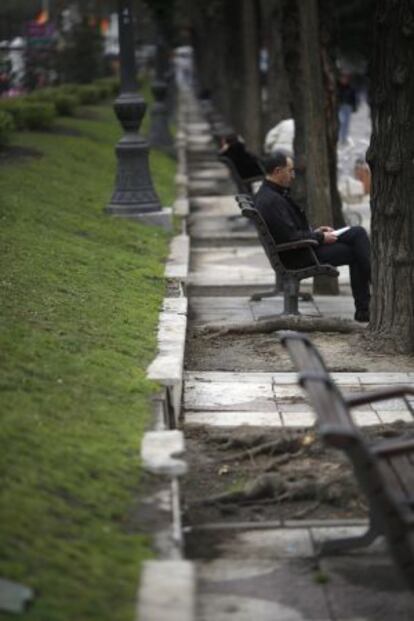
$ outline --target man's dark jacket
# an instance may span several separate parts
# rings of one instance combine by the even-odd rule
[[[254,205],[263,217],[276,244],[280,244],[305,239],[314,239],[320,244],[324,239],[323,233],[314,231],[310,227],[305,213],[302,208],[293,201],[290,196],[290,190],[265,179],[254,199]],[[313,262],[307,250],[296,250],[283,253],[283,262],[289,267],[296,268],[308,265]]]

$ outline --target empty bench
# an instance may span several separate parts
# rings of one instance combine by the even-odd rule
[[[368,502],[369,510],[369,528],[363,536],[345,538],[324,542],[321,547],[320,554],[330,554],[368,545],[380,535],[384,535],[393,558],[411,589],[414,589],[414,439],[388,439],[375,442],[368,442],[351,417],[350,408],[392,398],[402,398],[413,417],[414,411],[408,397],[414,395],[414,387],[400,385],[347,397],[342,394],[330,376],[319,352],[305,335],[293,332],[282,332],[281,342],[287,349],[299,372],[299,383],[306,392],[317,416],[317,429],[326,444],[345,452],[351,463],[357,481]]]
[[[325,275],[336,277],[340,274],[336,268],[328,264],[321,264],[314,250],[319,244],[314,240],[301,240],[280,244],[276,244],[263,218],[254,206],[252,198],[245,194],[238,194],[236,199],[243,215],[254,222],[260,240],[271,265],[280,281],[284,299],[283,314],[299,315],[298,305],[300,281],[314,276]],[[309,266],[294,269],[285,264],[286,252],[290,254],[292,250],[307,250],[309,258]]]

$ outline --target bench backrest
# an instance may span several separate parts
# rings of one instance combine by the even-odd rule
[[[281,260],[274,240],[265,221],[259,212],[247,201],[238,202],[241,208],[242,215],[252,220],[256,228],[258,235],[260,241],[272,267],[274,270],[282,275],[288,271]]]
[[[298,372],[298,381],[302,387],[306,380],[306,391],[313,406],[318,406],[318,425],[335,423],[343,425],[343,429],[348,430],[353,428],[353,422],[346,404],[340,395],[330,395],[335,386],[330,379],[325,363],[317,348],[313,344],[309,338],[304,334],[292,331],[283,331],[280,336],[281,343],[287,350]],[[335,396],[336,408],[332,410],[332,400]]]
[[[227,166],[236,185],[238,192],[251,194],[250,189],[250,184],[256,181],[260,181],[264,179],[264,173],[260,173],[260,166],[257,162],[258,174],[251,177],[245,178],[241,176],[240,172],[237,167],[236,163],[231,158],[224,155],[220,155],[217,159]]]
[[[376,451],[374,446],[368,442],[353,421],[346,401],[329,374],[318,350],[305,335],[293,332],[283,332],[281,336],[282,342],[289,352],[299,372],[299,381],[316,413],[318,432],[327,444],[345,452],[352,464],[355,476],[370,505],[370,513],[380,532],[385,534],[395,561],[399,565],[412,588],[414,587],[414,444],[410,455],[402,455],[397,450]]]

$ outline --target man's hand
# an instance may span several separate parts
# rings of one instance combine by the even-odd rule
[[[336,242],[337,242],[337,235],[332,232],[332,229],[329,229],[331,230],[327,232],[323,232],[324,237],[323,242],[323,244],[332,244]]]
[[[333,232],[334,229],[332,227],[326,226],[322,226],[315,229],[316,231],[325,233],[326,232]]]

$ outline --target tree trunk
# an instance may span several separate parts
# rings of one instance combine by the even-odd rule
[[[414,139],[414,5],[408,0],[378,0],[375,22],[372,80],[372,109],[373,131],[367,158],[372,170],[371,224],[373,271],[373,292],[370,327],[375,342],[386,351],[414,352],[414,169],[413,165]]]
[[[291,95],[291,107],[295,125],[294,149],[296,176],[292,191],[292,196],[297,203],[307,210],[306,152],[305,135],[305,104],[301,57],[301,43],[300,39],[298,7],[297,0],[283,0],[282,9],[282,33],[283,57]]]
[[[290,100],[291,100],[289,84],[283,57],[282,28],[282,0],[262,0],[262,19],[264,40],[269,56],[269,63],[266,87],[266,109],[264,113],[264,126],[266,132],[281,121],[292,117]]]
[[[323,79],[325,98],[325,107],[326,129],[328,156],[328,161],[330,184],[330,196],[333,224],[336,229],[345,226],[345,222],[342,210],[342,203],[337,184],[337,147],[339,123],[338,122],[337,105],[336,70],[335,65],[333,36],[334,24],[333,6],[330,0],[319,0],[320,37]]]
[[[239,4],[241,5],[238,10],[241,10],[242,20],[242,38],[241,42],[244,68],[243,103],[241,107],[243,115],[242,121],[243,129],[243,135],[249,148],[259,154],[262,150],[262,111],[261,90],[259,66],[259,24],[258,5],[256,0],[242,0]],[[232,25],[230,22],[230,30]]]
[[[316,225],[333,225],[333,220],[331,205],[331,188],[328,159],[327,126],[325,115],[325,97],[322,70],[319,28],[318,0],[309,0],[305,2],[299,2],[299,24],[302,55],[302,70],[303,80],[305,141],[307,198],[310,220]],[[321,294],[338,294],[338,286],[337,279],[315,277],[314,282],[314,292]]]

